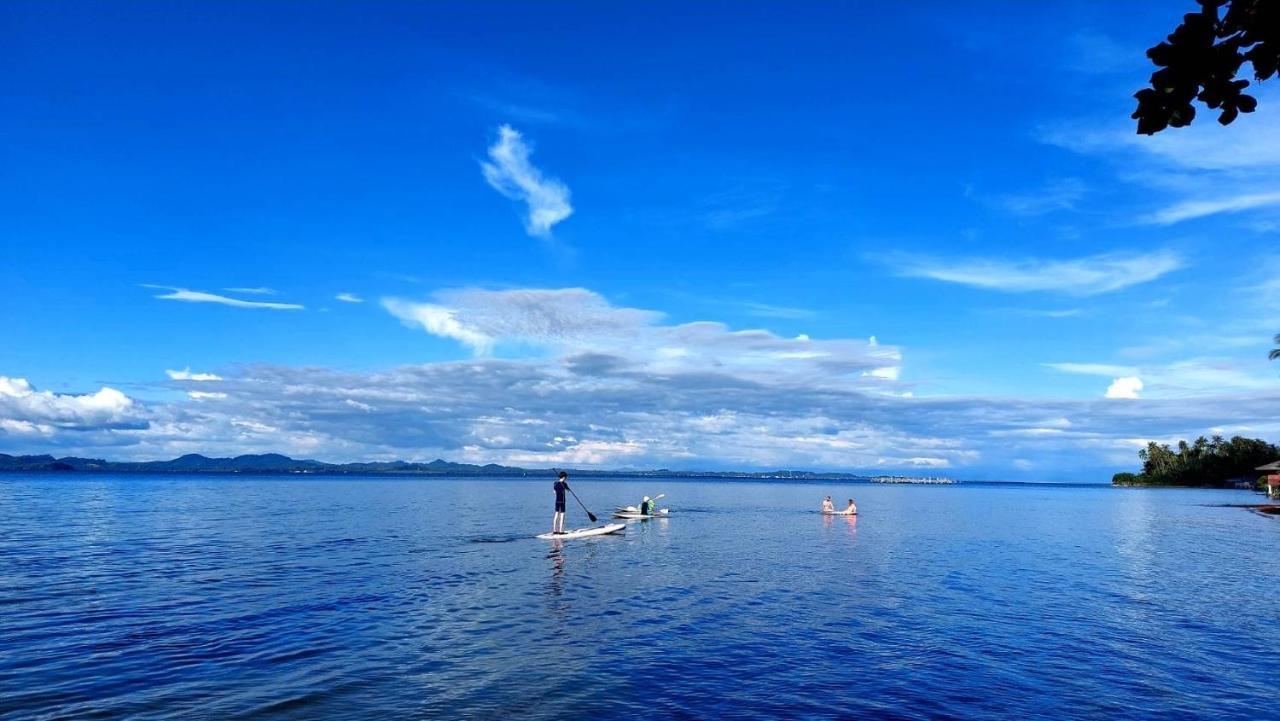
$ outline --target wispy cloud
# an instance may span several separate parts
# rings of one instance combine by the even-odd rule
[[[1017,316],[1035,318],[1061,319],[1080,316],[1084,311],[1080,308],[1046,309],[1022,308],[998,308],[988,312],[1010,316]]]
[[[1234,213],[1259,208],[1280,205],[1280,191],[1261,193],[1247,193],[1230,197],[1211,200],[1185,200],[1146,216],[1143,221],[1151,224],[1168,225],[1192,219],[1225,213]]]
[[[210,373],[205,373],[193,372],[188,367],[181,370],[166,370],[165,372],[171,380],[201,382],[222,381],[223,377]]]
[[[361,297],[353,293],[344,292],[336,294],[335,299],[342,302],[351,303],[363,303],[364,301]]]
[[[743,301],[741,304],[751,316],[766,318],[791,319],[806,319],[815,317],[816,313],[811,310],[802,308],[769,304],[751,301]]]
[[[195,303],[208,303],[217,304],[240,308],[283,310],[304,310],[305,306],[297,304],[260,301],[249,301],[201,291],[196,291],[178,287],[145,284],[141,287],[155,289],[166,290],[171,292],[154,296],[159,299]]]
[[[880,257],[900,276],[926,278],[1002,292],[1052,291],[1085,296],[1110,292],[1154,280],[1184,266],[1182,259],[1170,250],[1143,254],[1109,253],[1068,260],[1047,259],[942,258],[901,253]]]
[[[1135,374],[1139,371],[1135,367],[1097,363],[1081,363],[1061,362],[1059,363],[1048,363],[1042,364],[1046,367],[1063,372],[1075,374],[1106,376],[1118,376]]]
[[[1038,216],[1057,211],[1075,209],[1077,202],[1083,198],[1088,190],[1084,182],[1076,178],[1066,178],[1051,181],[1042,188],[1030,193],[1001,195],[991,198],[991,204],[1013,214],[1021,216]]]
[[[1066,40],[1067,49],[1062,55],[1067,68],[1084,74],[1097,75],[1130,72],[1136,70],[1140,73],[1148,67],[1141,47],[1123,45],[1112,37],[1094,30],[1082,30],[1071,34]]]
[[[489,161],[481,163],[482,173],[489,185],[506,197],[523,202],[527,205],[526,230],[532,237],[549,238],[553,226],[569,217],[572,213],[569,188],[557,179],[544,176],[540,170],[532,165],[529,159],[531,151],[519,132],[508,125],[499,127],[499,138],[488,150]]]
[[[1280,125],[1280,91],[1264,86],[1253,90],[1260,100],[1257,112],[1244,115],[1229,127],[1200,120],[1189,126],[1149,136],[1135,134],[1126,113],[1104,123],[1088,120],[1060,122],[1040,127],[1038,135],[1043,142],[1080,153],[1105,156],[1121,152],[1158,163],[1167,171],[1171,168],[1216,171],[1272,170],[1280,164],[1280,139],[1273,129]]]
[[[223,288],[224,291],[234,293],[256,295],[274,295],[278,292],[276,290],[268,287],[233,287],[231,288]]]
[[[1280,126],[1280,90],[1264,84],[1253,90],[1259,97],[1258,111],[1243,116],[1226,128],[1208,118],[1188,126],[1149,136],[1135,134],[1127,112],[1110,115],[1107,121],[1079,119],[1040,128],[1040,139],[1046,143],[1114,162],[1119,180],[1141,189],[1156,209],[1145,212],[1131,213],[1132,202],[1123,205],[1126,222],[1149,225],[1170,225],[1192,219],[1228,213],[1242,213],[1280,206],[1280,136],[1274,129]],[[1265,216],[1257,232],[1265,232]]]
[[[555,112],[525,104],[509,102],[490,95],[478,94],[472,94],[466,96],[470,101],[497,114],[501,117],[534,124],[571,125],[582,125],[581,120],[575,116],[560,112]]]

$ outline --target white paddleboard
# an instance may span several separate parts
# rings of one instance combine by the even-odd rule
[[[857,512],[839,511],[835,512],[819,511],[824,515],[852,516],[857,515]]]
[[[538,535],[536,538],[550,540],[563,540],[616,533],[626,528],[626,524],[620,523],[614,523],[602,526],[570,530],[564,533],[560,534],[547,533]]]

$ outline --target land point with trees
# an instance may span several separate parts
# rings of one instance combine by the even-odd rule
[[[1254,469],[1280,458],[1280,448],[1261,439],[1252,439],[1236,436],[1227,441],[1216,435],[1209,440],[1202,436],[1189,445],[1185,440],[1179,442],[1176,451],[1166,444],[1150,443],[1137,454],[1144,464],[1139,474],[1127,472],[1116,473],[1112,480],[1113,485],[1128,486],[1231,487],[1240,479],[1255,483],[1261,474]]]

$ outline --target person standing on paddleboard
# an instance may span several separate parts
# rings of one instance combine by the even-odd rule
[[[564,534],[564,522],[566,507],[566,494],[569,489],[567,481],[568,474],[562,470],[553,486],[555,493],[555,512],[553,518],[553,523],[552,534]]]

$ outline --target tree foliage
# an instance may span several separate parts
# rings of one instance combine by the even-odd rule
[[[1274,337],[1273,342],[1278,346],[1269,352],[1269,360],[1275,360],[1280,359],[1280,334],[1278,334]]]
[[[1137,454],[1144,463],[1141,474],[1117,473],[1113,478],[1113,484],[1120,485],[1209,486],[1221,486],[1234,479],[1258,477],[1257,467],[1280,458],[1280,447],[1259,439],[1248,439],[1237,435],[1228,441],[1216,435],[1210,439],[1200,436],[1192,444],[1180,440],[1176,450],[1164,445],[1152,442]]]
[[[1218,121],[1224,125],[1231,123],[1242,112],[1252,112],[1257,106],[1256,98],[1243,92],[1250,82],[1236,78],[1245,62],[1251,63],[1255,80],[1262,81],[1275,75],[1280,64],[1280,3],[1275,0],[1198,0],[1200,11],[1185,15],[1184,20],[1165,41],[1149,49],[1147,55],[1159,69],[1151,75],[1151,86],[1135,93],[1139,105],[1133,114],[1139,134],[1153,134],[1169,127],[1184,127],[1193,121],[1196,112],[1192,102],[1197,100],[1212,109],[1220,110]]]

